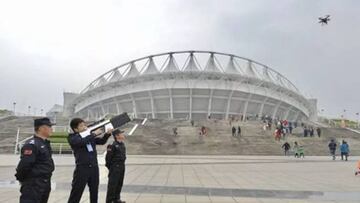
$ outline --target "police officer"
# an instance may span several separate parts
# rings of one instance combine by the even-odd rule
[[[39,119],[35,119],[34,122],[35,133],[34,137],[27,141],[23,146],[21,150],[21,155],[20,160],[16,169],[15,178],[20,182],[21,186],[20,193],[21,191],[20,203],[47,203],[51,189],[51,177],[54,170],[54,163],[52,157],[52,151],[50,146],[50,142],[46,139],[52,134],[52,130],[51,126],[53,125],[48,118],[41,118]]]
[[[76,165],[73,176],[72,187],[68,203],[76,203],[80,202],[81,197],[86,185],[88,185],[90,193],[90,203],[97,203],[98,199],[99,173],[99,169],[98,165],[97,156],[96,145],[104,145],[108,139],[111,135],[112,129],[108,130],[101,138],[99,135],[104,134],[100,128],[93,133],[89,133],[86,137],[83,137],[79,134],[87,130],[87,126],[84,120],[79,118],[75,118],[71,120],[70,125],[74,133],[70,133],[68,137],[68,141],[74,153]]]
[[[121,200],[120,195],[123,184],[125,169],[126,152],[126,148],[124,142],[125,138],[124,131],[117,129],[112,132],[113,133],[115,141],[110,145],[107,146],[106,162],[106,166],[109,170],[108,179],[108,186],[106,200],[107,203],[124,203],[126,202]]]

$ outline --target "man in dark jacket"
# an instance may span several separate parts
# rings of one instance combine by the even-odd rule
[[[335,152],[336,154],[336,149],[337,145],[334,139],[332,139],[328,146],[329,147],[330,153],[333,157],[333,160],[335,160],[335,155],[336,157]]]
[[[232,136],[236,136],[236,129],[234,125],[232,128]]]
[[[238,128],[237,134],[240,138],[241,134],[241,127],[239,125]]]
[[[35,133],[34,137],[27,141],[24,145],[21,150],[21,154],[20,161],[17,166],[15,175],[17,180],[21,183],[21,190],[20,203],[47,203],[51,189],[51,177],[54,170],[54,163],[52,157],[52,151],[50,146],[50,142],[46,139],[50,137],[52,130],[51,125],[53,125],[48,118],[42,118],[40,119],[35,119],[34,122]]]
[[[288,154],[289,149],[290,151],[290,144],[287,142],[285,142],[282,146],[282,147],[284,150],[285,156],[289,155]]]
[[[120,195],[122,189],[125,171],[126,149],[124,142],[125,138],[123,131],[117,129],[113,133],[115,141],[110,146],[109,144],[107,148],[106,161],[106,166],[109,170],[108,179],[108,186],[106,198],[106,203],[124,203],[126,202],[121,200]]]
[[[96,145],[102,145],[106,144],[107,140],[111,135],[112,129],[108,130],[102,137],[98,136],[104,133],[99,129],[84,137],[79,134],[87,130],[87,126],[84,120],[79,118],[75,118],[70,121],[70,126],[74,133],[70,133],[68,137],[68,141],[74,153],[76,165],[73,176],[72,187],[68,203],[79,203],[83,192],[86,185],[88,185],[90,193],[90,203],[97,203],[98,199],[99,173],[99,169],[98,165],[97,156]]]
[[[316,131],[319,138],[321,135],[321,130],[318,126],[316,129]]]

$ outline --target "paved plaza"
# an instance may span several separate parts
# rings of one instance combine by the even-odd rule
[[[125,184],[122,197],[127,202],[162,202],[166,203],[177,202],[215,202],[224,203],[231,202],[245,203],[272,202],[276,203],[287,202],[360,202],[360,177],[354,177],[356,162],[359,157],[351,157],[347,163],[339,160],[333,161],[328,157],[307,157],[303,159],[297,159],[293,157],[265,156],[128,156],[126,168]],[[56,167],[53,177],[52,190],[49,202],[66,202],[69,195],[74,165],[74,159],[72,155],[64,155],[60,156],[54,155]],[[18,202],[18,185],[13,176],[19,155],[0,155],[0,202]],[[99,202],[105,202],[107,179],[107,170],[104,165],[104,156],[99,154],[100,170]],[[86,188],[81,202],[88,202],[88,189]]]

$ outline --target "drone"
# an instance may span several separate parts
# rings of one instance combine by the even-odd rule
[[[326,24],[327,25],[330,20],[330,15],[326,15],[325,17],[319,17],[318,20],[319,18],[319,23],[322,25]]]

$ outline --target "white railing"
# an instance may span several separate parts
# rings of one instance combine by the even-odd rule
[[[17,149],[19,142],[19,137],[20,129],[18,126],[16,137],[15,147],[14,150],[14,154],[17,154],[18,148]]]
[[[15,139],[14,154],[18,154],[25,143],[27,141],[33,137],[33,133],[27,132],[21,132],[20,127],[17,130],[16,138]],[[67,154],[72,153],[72,151],[68,143],[51,143],[51,148],[52,146],[53,153],[57,154],[61,154],[65,153]],[[67,132],[70,129],[66,126],[53,126],[54,132],[59,131]],[[24,139],[20,141],[19,140],[21,134],[28,134],[32,136],[27,137]]]
[[[53,132],[69,132],[70,128],[67,126],[52,126]]]

